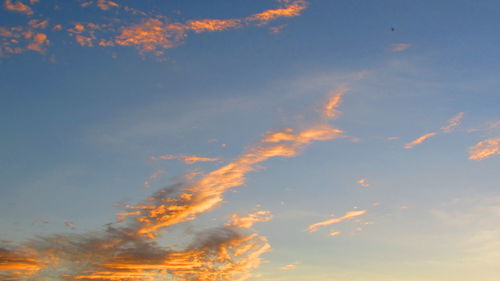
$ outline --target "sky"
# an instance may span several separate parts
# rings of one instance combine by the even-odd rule
[[[292,281],[498,281],[500,276],[500,76],[499,1],[446,0],[442,1],[232,0],[122,0],[1,0],[0,21],[0,279],[8,281],[115,281],[208,281],[231,280]]]

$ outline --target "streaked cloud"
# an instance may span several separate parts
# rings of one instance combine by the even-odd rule
[[[391,51],[396,52],[401,52],[406,50],[409,49],[412,45],[408,43],[397,43],[399,44],[395,44],[391,45]]]
[[[303,0],[283,0],[285,1],[280,1],[286,5],[283,8],[267,10],[263,12],[255,14],[246,18],[246,20],[250,22],[254,21],[260,24],[264,24],[270,21],[275,20],[282,17],[295,17],[300,15],[303,10],[307,7],[307,1]]]
[[[339,112],[335,109],[339,107],[342,100],[342,96],[347,92],[350,90],[346,88],[342,88],[340,89],[335,91],[331,93],[327,103],[326,104],[323,109],[323,115],[327,118],[332,119],[338,117],[339,113]]]
[[[448,121],[447,125],[441,127],[441,131],[445,133],[449,133],[453,131],[455,128],[455,127],[459,126],[464,114],[465,113],[461,112],[457,114],[450,119]]]
[[[197,216],[213,209],[221,203],[225,192],[246,182],[246,175],[260,166],[262,162],[275,157],[290,157],[298,155],[306,146],[315,141],[324,141],[340,137],[342,131],[327,124],[322,115],[307,126],[297,129],[284,129],[266,133],[259,141],[245,150],[241,155],[219,168],[201,175],[197,178],[169,186],[158,191],[139,204],[125,207],[125,212],[118,215],[119,222],[108,224],[104,230],[77,235],[60,234],[46,237],[39,237],[15,246],[7,245],[0,247],[0,276],[1,280],[17,281],[29,279],[42,280],[56,276],[71,280],[100,280],[104,281],[121,280],[154,280],[161,277],[183,280],[204,281],[229,280],[245,280],[253,276],[250,272],[260,266],[261,255],[269,251],[271,247],[266,238],[248,230],[254,223],[268,221],[272,218],[270,211],[258,211],[245,216],[232,215],[227,225],[215,227],[197,232],[191,228],[194,233],[192,240],[168,247],[159,244],[158,238],[164,230],[175,225],[180,226],[184,222],[196,220]],[[336,220],[345,220],[361,215],[364,211],[353,211]]]
[[[500,138],[490,138],[492,139],[487,139],[479,142],[473,146],[469,149],[469,159],[472,160],[482,160],[498,154],[500,154]]]
[[[114,7],[116,8],[120,6],[119,4],[113,1],[107,0],[99,0],[95,1],[88,1],[81,3],[81,6],[84,7],[88,7],[92,5],[94,5],[98,7],[100,9],[104,11],[106,11]]]
[[[105,22],[78,22],[72,19],[65,23],[61,22],[54,23],[54,27],[50,32],[57,32],[66,27],[67,34],[72,37],[81,47],[110,47],[123,46],[136,48],[142,54],[164,55],[165,51],[181,45],[188,36],[193,33],[218,32],[252,26],[262,26],[280,18],[287,18],[299,16],[303,10],[307,8],[307,2],[303,0],[296,0],[278,1],[279,8],[266,10],[246,17],[222,19],[211,18],[203,19],[191,19],[184,21],[176,21],[161,15],[150,16],[149,12],[139,10],[108,0],[83,1],[78,5],[83,8],[94,6],[104,13],[113,8],[117,12],[112,16],[107,14]],[[4,5],[6,10],[22,13],[30,16],[37,13],[29,5],[21,1],[5,0]],[[27,48],[20,46],[13,46],[17,38],[10,38],[0,41],[2,56],[23,53]],[[34,43],[27,49],[41,52],[48,42],[47,33],[33,35]],[[21,25],[17,27],[1,27],[0,37],[12,37],[5,32],[15,32],[29,27]],[[124,16],[132,15],[139,18],[132,21]],[[35,0],[29,3],[34,4]]]
[[[435,132],[431,132],[423,135],[409,143],[405,144],[404,147],[406,149],[411,149],[417,145],[418,145],[422,143],[426,140],[436,135],[436,133]]]
[[[350,220],[359,216],[365,215],[368,212],[365,210],[358,210],[354,211],[351,211],[347,212],[342,216],[338,218],[335,218],[323,221],[311,225],[306,229],[310,232],[316,232],[319,227],[322,227],[343,222],[349,220]]]
[[[242,228],[250,228],[252,227],[254,223],[261,222],[266,222],[270,221],[273,217],[270,211],[266,211],[262,210],[263,211],[259,211],[252,213],[248,214],[245,216],[240,217],[239,215],[235,214],[231,214],[230,217],[230,221],[225,225],[232,226],[236,226]]]

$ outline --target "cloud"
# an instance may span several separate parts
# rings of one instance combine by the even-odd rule
[[[11,1],[13,0],[5,0],[4,3],[5,9],[11,11],[22,13],[28,15],[33,15],[33,11],[30,6],[29,6],[25,4],[21,1],[17,0]]]
[[[149,176],[149,179],[155,179],[157,178],[162,174],[166,173],[166,171],[162,169],[159,169],[153,173]]]
[[[68,22],[56,22],[52,32],[58,32],[64,26],[74,26],[66,30],[68,35],[72,37],[81,47],[111,47],[122,46],[136,48],[142,54],[162,55],[166,50],[174,48],[182,44],[189,35],[210,32],[217,32],[253,26],[262,26],[280,18],[287,18],[300,16],[303,10],[307,8],[307,2],[303,0],[296,0],[278,1],[280,7],[276,9],[269,9],[246,17],[222,19],[191,19],[184,21],[175,21],[160,15],[151,16],[149,12],[139,10],[107,0],[99,0],[95,1],[88,1],[78,4],[84,8],[94,5],[104,13],[114,7],[113,16],[107,15],[104,22],[78,22],[69,16]],[[33,16],[34,12],[31,7],[20,1],[4,0],[6,10],[19,12]],[[1,42],[4,55],[22,53],[25,49],[21,47],[12,49],[12,42],[8,44],[9,40]],[[42,49],[32,45],[33,49],[37,51]],[[11,27],[0,27],[7,30]],[[20,28],[26,29],[27,25]],[[39,35],[36,39],[42,39]]]
[[[280,270],[285,271],[295,270],[300,263],[298,262],[294,262],[294,263],[282,266],[281,268],[280,266]]]
[[[500,154],[500,138],[490,138],[492,139],[487,139],[479,142],[473,146],[469,149],[469,159],[472,160],[482,160],[498,154]]]
[[[391,51],[396,52],[401,52],[406,50],[409,49],[412,45],[408,43],[397,43],[399,44],[395,44],[391,45]]]
[[[172,160],[177,159],[182,161],[186,164],[194,164],[200,162],[213,162],[221,160],[218,158],[213,158],[203,157],[191,155],[187,155],[181,154],[183,155],[170,155],[152,156],[148,158],[149,161],[168,160]]]
[[[261,24],[263,24],[273,20],[275,20],[281,17],[294,17],[299,16],[304,9],[307,8],[307,2],[304,0],[287,0],[285,1],[281,1],[285,3],[285,7],[277,9],[272,9],[250,16],[245,19],[250,22],[255,21]]]
[[[272,215],[270,211],[256,211],[258,212],[251,213],[245,216],[241,217],[239,215],[235,214],[231,214],[230,217],[231,220],[225,225],[232,226],[236,226],[242,228],[250,228],[252,227],[254,223],[261,222],[266,222],[271,220],[272,219]]]
[[[189,180],[161,189],[139,204],[125,207],[125,211],[118,216],[119,222],[108,224],[103,230],[82,234],[58,234],[46,237],[38,237],[17,245],[0,245],[0,279],[12,281],[31,280],[99,280],[103,281],[122,280],[145,281],[166,277],[176,280],[207,281],[232,280],[245,280],[252,277],[251,271],[259,267],[262,255],[271,249],[266,238],[248,230],[254,223],[271,220],[271,214],[267,211],[260,211],[241,217],[233,214],[227,225],[204,229],[197,232],[191,227],[188,232],[189,241],[179,241],[179,244],[166,247],[160,244],[158,238],[163,230],[176,226],[181,228],[183,222],[196,220],[197,216],[215,208],[223,201],[224,193],[230,189],[244,184],[248,173],[254,171],[262,162],[275,157],[290,157],[298,155],[306,146],[315,141],[323,141],[333,139],[341,136],[342,131],[326,124],[322,115],[318,119],[302,129],[286,129],[269,132],[232,161],[213,171],[200,175],[197,179]],[[341,220],[346,220],[359,215],[364,211],[347,212]],[[286,137],[270,137],[273,135],[285,135]]]
[[[445,133],[449,133],[453,131],[455,127],[459,126],[464,114],[465,113],[461,112],[449,119],[447,125],[444,126],[440,128]]]
[[[280,24],[282,25],[274,26],[270,27],[269,30],[272,34],[276,34],[281,33],[281,32],[286,26],[286,24]]]
[[[362,215],[366,214],[368,212],[365,210],[360,210],[358,211],[350,211],[345,213],[342,217],[330,219],[310,225],[307,229],[310,232],[316,232],[318,227],[322,227],[338,223],[355,218]]]
[[[361,185],[361,186],[366,188],[370,186],[371,185],[367,183],[366,180],[367,179],[361,179],[356,182]]]
[[[404,148],[407,149],[411,149],[417,145],[421,144],[422,143],[429,138],[435,136],[436,134],[435,132],[431,132],[423,135],[411,142],[404,145]]]
[[[338,117],[339,113],[339,112],[335,109],[339,107],[342,100],[342,96],[347,92],[350,90],[346,88],[342,88],[338,90],[331,93],[328,101],[326,104],[323,109],[323,115],[327,118],[332,119]]]

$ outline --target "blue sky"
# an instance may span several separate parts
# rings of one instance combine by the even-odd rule
[[[198,1],[52,1],[4,0],[0,14],[0,126],[2,133],[0,140],[0,275],[15,280],[102,280],[372,280],[425,281],[498,280],[500,197],[498,190],[500,159],[500,112],[498,38],[500,4],[495,1],[322,1],[318,0]],[[241,160],[246,154],[275,145],[265,137],[277,132],[286,134],[293,149],[293,157],[273,157],[244,166],[243,182],[222,190],[219,202],[176,222],[173,209],[155,223],[146,210],[196,205],[181,194],[196,196],[222,188],[225,177],[218,178],[216,185],[204,190],[204,178]],[[223,247],[236,252],[234,239],[254,250],[225,262],[242,268],[222,275],[214,248]],[[102,262],[85,261],[85,266],[72,264],[91,248],[90,240],[105,244],[117,238],[122,244],[98,254]],[[174,267],[176,255],[196,256],[192,249],[203,251],[203,266],[191,265],[194,273],[187,273]],[[127,251],[133,252],[127,266],[145,263],[150,267],[130,270],[108,266]],[[268,212],[246,228],[231,220],[231,213],[241,217],[261,211]],[[316,128],[329,136],[305,141],[300,133]],[[109,223],[120,233],[133,233],[141,248],[106,228]],[[341,100],[333,107],[338,116],[329,120],[325,107],[335,96]],[[309,233],[308,226],[334,218],[344,218]],[[160,190],[175,189],[172,201],[163,201]],[[173,223],[149,233],[140,232],[169,220]],[[70,249],[54,237],[61,237],[82,248]],[[156,252],[163,251],[163,271],[157,268]],[[119,223],[117,213],[138,211]],[[139,251],[144,244],[154,245],[154,253]],[[408,144],[429,133],[435,134],[405,149]],[[367,213],[351,218],[344,217],[355,210]],[[328,135],[330,128],[343,130],[339,135]],[[25,262],[10,266],[13,256]],[[208,159],[188,162],[189,155]],[[256,17],[270,11],[273,18]],[[151,156],[167,160],[149,161]],[[255,233],[251,240],[239,241]],[[453,123],[449,131],[441,128]],[[195,171],[195,178],[185,178]]]

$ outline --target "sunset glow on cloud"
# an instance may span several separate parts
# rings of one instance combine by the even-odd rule
[[[287,18],[300,16],[303,10],[307,8],[307,2],[303,0],[278,1],[282,7],[275,9],[270,9],[243,18],[225,19],[193,19],[182,22],[174,22],[164,17],[154,17],[145,12],[127,6],[123,6],[116,2],[105,0],[81,2],[80,7],[84,9],[94,5],[104,12],[108,12],[113,8],[117,8],[120,14],[126,15],[130,14],[143,16],[139,23],[127,23],[120,17],[112,18],[106,22],[78,22],[72,19],[67,30],[69,36],[73,37],[77,44],[83,47],[106,47],[123,46],[134,47],[144,54],[149,53],[156,55],[163,55],[165,50],[174,48],[183,43],[190,33],[218,32],[233,29],[241,28],[253,25],[261,26],[280,18]],[[19,38],[21,33],[25,26],[16,26],[14,27],[0,27],[0,33],[1,43],[0,56],[4,56],[21,53],[27,50],[42,52],[42,45],[47,44],[47,34],[42,33],[36,34],[33,38],[34,42],[25,47],[11,45],[17,45],[17,40],[14,41],[8,38]],[[6,10],[22,13],[31,16],[35,14],[31,7],[19,0],[4,0],[4,6]],[[68,26],[68,23],[57,23],[51,20],[54,24],[54,31],[58,33],[61,26]]]
[[[488,139],[479,142],[470,148],[469,159],[472,160],[480,160],[485,159],[497,154],[500,154],[500,138],[496,138],[494,139]]]
[[[359,216],[365,215],[367,212],[366,210],[360,210],[358,211],[351,211],[347,212],[342,216],[340,217],[327,220],[313,224],[308,227],[308,231],[311,232],[316,232],[319,227],[322,227],[343,222],[347,220],[350,220],[355,218]]]
[[[498,38],[495,34],[500,3],[404,1],[400,2],[292,0],[133,1],[125,0],[0,0],[0,129],[0,281],[345,281],[498,281],[500,274],[500,226],[500,173],[500,97],[497,93]]]
[[[411,142],[404,145],[405,150],[406,149],[410,149],[413,148],[418,145],[422,143],[426,140],[436,135],[435,131],[430,133],[428,133],[421,136]]]

